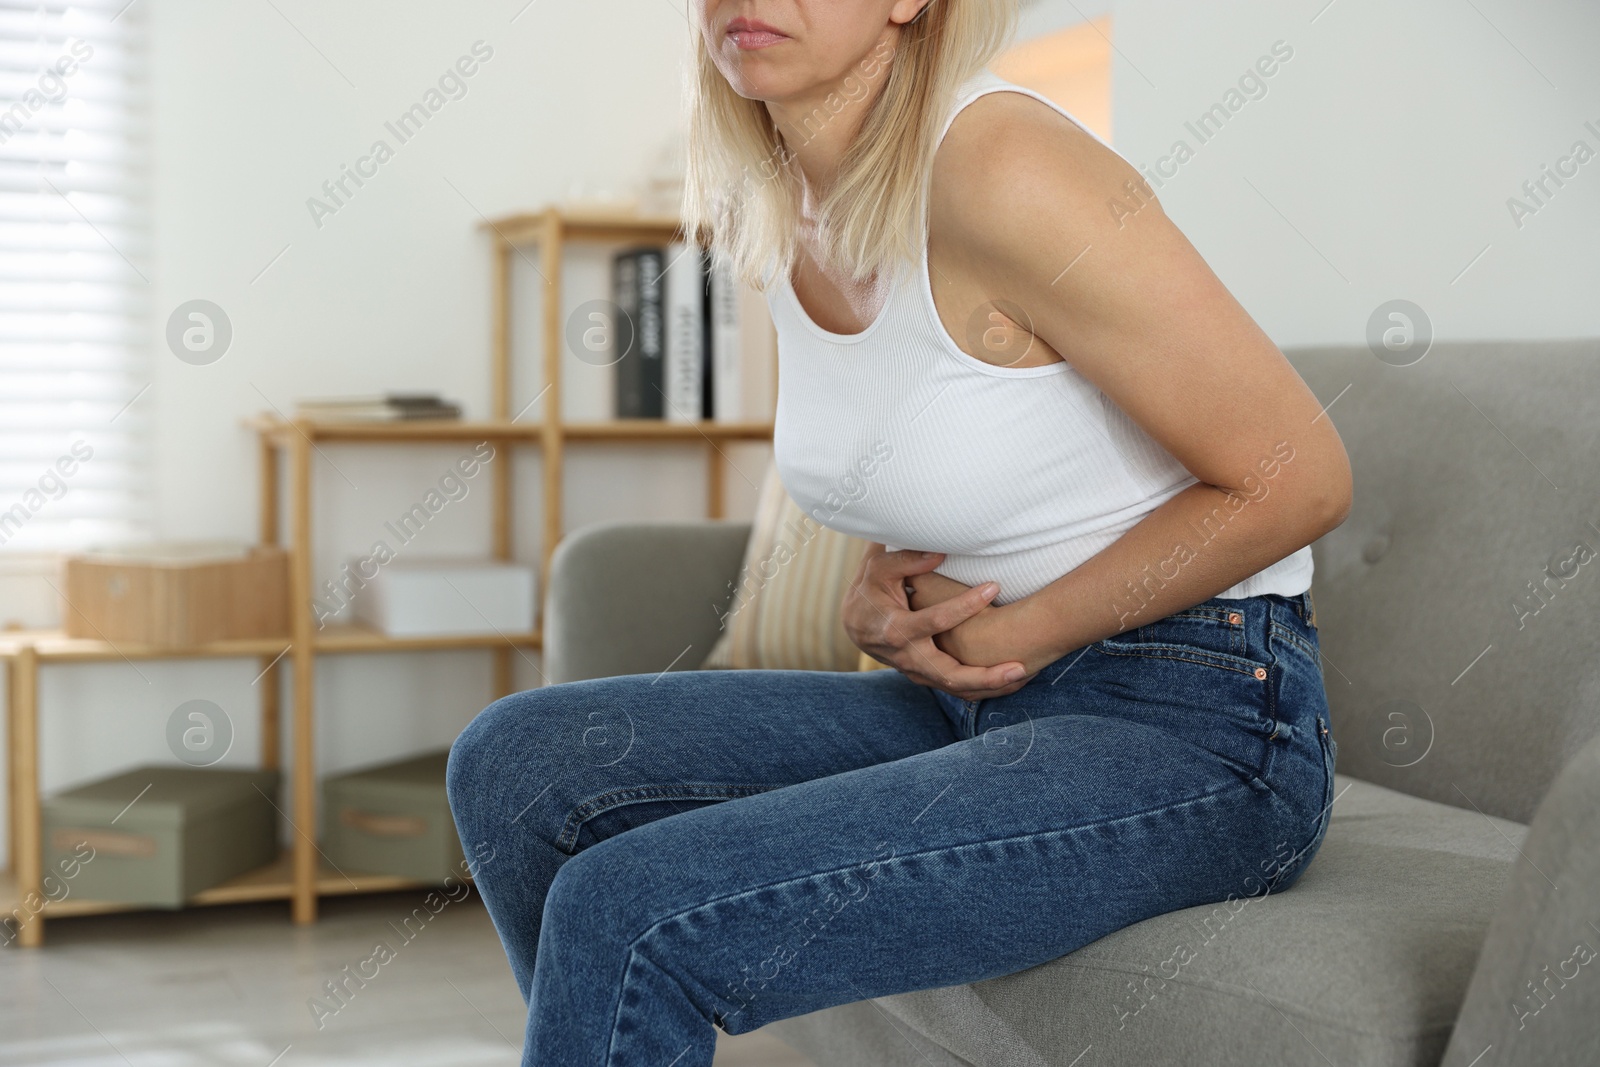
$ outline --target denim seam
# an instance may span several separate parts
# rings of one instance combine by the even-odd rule
[[[1276,749],[1271,742],[1279,734],[1280,726],[1277,714],[1278,696],[1284,682],[1285,672],[1272,648],[1269,635],[1266,650],[1270,661],[1267,666],[1268,677],[1265,681],[1266,688],[1265,699],[1269,721],[1270,729],[1264,749],[1260,773],[1264,783],[1276,758]]]
[[[1316,718],[1319,751],[1323,759],[1326,782],[1323,805],[1318,818],[1317,835],[1324,835],[1331,824],[1331,808],[1337,797],[1335,789],[1336,757],[1335,747],[1331,737],[1331,729],[1327,715],[1319,714]]]
[[[948,854],[998,844],[1047,837],[1066,838],[1084,831],[1104,828],[1153,814],[1163,813],[1201,804],[1244,788],[1253,797],[1255,792],[1242,783],[1238,786],[1231,785],[1182,800],[1109,819],[1088,822],[1066,828],[1041,831],[935,848],[874,861],[884,867],[898,865],[901,861],[932,855]],[[639,944],[663,926],[686,915],[778,887],[813,881],[860,867],[860,862],[747,888],[709,901],[705,901],[659,919],[635,937],[627,946],[629,964],[624,967],[623,982],[619,983],[613,1019],[611,1043],[614,1044],[627,972]],[[610,1043],[606,1062],[610,1063]]]
[[[1323,792],[1322,798],[1324,806],[1313,822],[1311,832],[1303,844],[1296,847],[1294,857],[1297,861],[1314,847],[1326,833],[1324,822],[1331,819],[1331,813],[1328,801],[1333,791],[1330,784]],[[1279,790],[1271,786],[1270,782],[1263,779],[1273,799],[1283,806],[1294,817],[1296,815],[1291,804]],[[1273,886],[1304,864],[1297,862],[1294,868],[1284,868],[1273,880]],[[1271,759],[1275,763],[1277,750],[1273,747]],[[1268,774],[1272,769],[1269,762]]]
[[[616,789],[585,801],[573,809],[564,821],[562,830],[553,843],[561,851],[570,854],[570,848],[575,846],[583,825],[602,814],[617,808],[640,802],[683,800],[726,801],[764,793],[783,786],[756,784],[746,785],[684,784],[672,786],[634,786]]]
[[[637,940],[629,946],[626,966],[623,971],[623,978],[616,989],[612,1023],[603,1065],[607,1067],[613,1063],[623,1000],[629,979],[629,974],[633,969],[636,961],[640,961],[652,967],[670,981],[682,988],[682,983],[664,968],[636,948]]]
[[[1272,594],[1294,612],[1301,622],[1314,627],[1313,617],[1314,609],[1309,599],[1310,595],[1309,590],[1307,592],[1290,596],[1281,594]]]
[[[962,733],[966,735],[962,740],[967,740],[977,736],[977,727],[979,722],[980,708],[984,699],[963,701],[965,712],[962,725]]]
[[[1267,665],[1241,657],[1184,646],[1151,643],[1148,651],[1135,650],[1135,646],[1126,643],[1118,644],[1102,640],[1096,647],[1104,654],[1131,657],[1162,659],[1193,663],[1231,671],[1253,678],[1255,669]],[[1244,668],[1243,664],[1249,664],[1249,669]]]
[[[1232,617],[1243,614],[1234,608],[1207,608],[1203,604],[1171,614],[1138,628],[1142,629],[1172,620],[1191,620],[1211,624],[1229,631],[1231,654],[1247,660],[1248,645],[1242,623],[1235,623]],[[1161,644],[1158,640],[1150,644]]]
[[[1198,607],[1184,609],[1164,617],[1170,619],[1195,618],[1227,624],[1229,615],[1237,612],[1231,610],[1219,608],[1204,608]]]
[[[1274,620],[1271,624],[1272,632],[1297,645],[1315,660],[1320,663],[1320,653],[1302,637],[1291,629],[1282,625]]]

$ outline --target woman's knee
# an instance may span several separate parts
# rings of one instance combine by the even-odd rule
[[[510,695],[495,701],[481,711],[457,737],[450,747],[446,771],[447,794],[451,808],[457,817],[495,804],[502,789],[514,781],[526,779],[532,769],[528,765],[529,746],[522,740],[528,733],[540,733],[540,723],[549,717],[547,710],[552,704],[550,690],[536,689]]]

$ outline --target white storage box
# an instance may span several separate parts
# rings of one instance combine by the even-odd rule
[[[533,567],[508,562],[465,559],[399,559],[387,563],[352,599],[355,617],[390,636],[401,637],[525,634],[534,630],[536,577]]]

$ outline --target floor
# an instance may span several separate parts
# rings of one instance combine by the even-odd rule
[[[405,940],[393,929],[420,903],[420,893],[326,899],[317,925],[292,927],[283,904],[251,905],[59,920],[51,925],[44,950],[0,949],[0,1065],[99,1067],[401,1067],[513,1067],[518,1061],[524,1010],[492,926],[476,899],[450,904]],[[731,1038],[722,1034],[715,1067],[814,1067],[809,1060],[762,1032]],[[391,945],[393,956],[336,1011],[315,1015],[309,1003],[341,969],[369,958],[379,940]]]

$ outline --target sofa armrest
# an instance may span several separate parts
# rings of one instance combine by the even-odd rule
[[[1565,767],[1536,809],[1480,955],[1444,1059],[1444,1067],[1506,1067],[1529,1064],[1554,1067],[1600,1064],[1600,871],[1600,739],[1591,739]]]
[[[585,528],[564,537],[553,556],[544,610],[545,674],[548,684],[625,674],[698,668],[721,632],[721,620],[730,603],[750,530],[750,523],[704,521],[700,522],[605,523]]]

